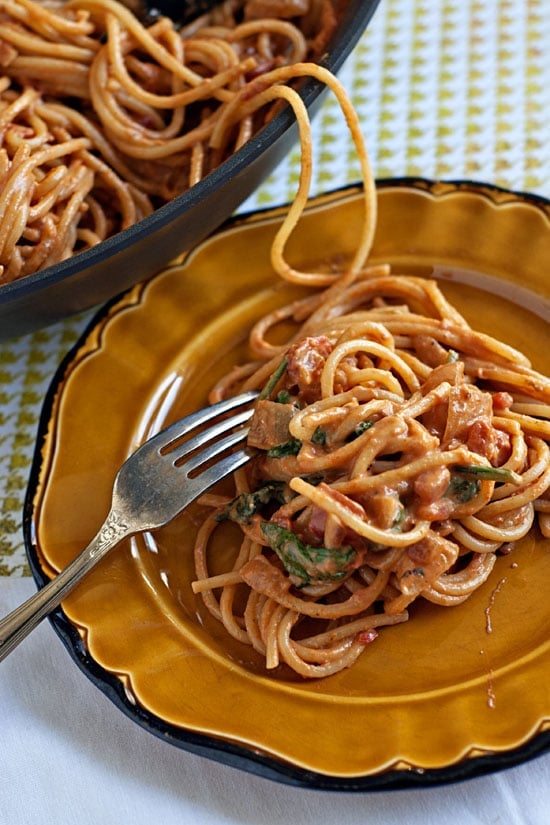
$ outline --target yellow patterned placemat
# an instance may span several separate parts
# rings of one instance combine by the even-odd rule
[[[470,178],[550,196],[550,0],[381,0],[372,22],[338,76],[351,94],[367,139],[373,168],[377,177],[408,176],[455,179]],[[93,314],[87,313],[27,336],[0,345],[0,575],[28,575],[21,528],[22,509],[43,398],[57,366]],[[314,122],[315,167],[312,195],[358,181],[359,167],[335,100],[328,97]],[[240,210],[245,211],[284,203],[292,199],[299,173],[299,153],[296,148]]]

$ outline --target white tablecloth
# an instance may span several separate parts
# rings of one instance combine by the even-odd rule
[[[0,666],[0,825],[192,825],[388,825],[548,825],[550,821],[550,753],[504,772],[432,789],[350,794],[299,789],[266,780],[182,751],[162,741],[127,719],[75,666],[48,622],[34,631]],[[0,613],[8,612],[35,589],[29,578],[10,578],[3,581],[0,590]]]

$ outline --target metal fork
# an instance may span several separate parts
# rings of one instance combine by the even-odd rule
[[[62,600],[109,551],[123,539],[137,533],[162,527],[174,519],[180,512],[214,484],[245,464],[252,457],[245,447],[236,448],[245,441],[248,429],[244,426],[252,414],[251,402],[258,396],[256,392],[246,392],[200,410],[172,424],[139,447],[120,468],[114,482],[111,507],[104,524],[85,549],[65,568],[41,589],[0,621],[0,661],[4,659]]]

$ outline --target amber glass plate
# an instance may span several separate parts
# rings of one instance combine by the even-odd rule
[[[516,764],[547,749],[550,741],[550,543],[535,532],[498,560],[490,580],[463,605],[452,608],[416,603],[409,623],[384,630],[352,668],[322,681],[304,681],[267,675],[253,653],[214,627],[191,590],[191,548],[197,515],[191,510],[165,529],[128,542],[110,555],[52,617],[55,628],[86,675],[137,723],[176,746],[272,779],[306,787],[357,790],[421,786],[464,778]],[[107,512],[114,473],[137,443],[171,420],[204,403],[209,385],[246,353],[245,337],[253,319],[289,297],[289,288],[274,280],[269,263],[269,246],[282,212],[272,211],[242,218],[197,247],[184,262],[123,295],[100,313],[59,370],[45,404],[25,513],[26,544],[34,575],[39,584],[69,562],[95,532]],[[550,204],[542,199],[471,183],[435,183],[422,180],[392,180],[379,182],[379,219],[373,259],[392,263],[398,272],[434,276],[472,325],[524,350],[538,370],[549,373],[548,323],[550,316]],[[317,256],[351,255],[361,218],[362,202],[357,190],[345,189],[313,201],[290,243],[289,258],[301,268],[314,264]]]

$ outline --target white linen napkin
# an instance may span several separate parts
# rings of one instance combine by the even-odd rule
[[[431,789],[367,793],[339,793],[297,789],[257,777],[177,749],[137,726],[115,707],[78,669],[46,620],[0,666],[0,825],[209,825],[231,823],[246,825],[329,825],[339,822],[351,825],[535,825],[550,824],[550,753],[523,765],[485,777]],[[35,590],[31,578],[4,578],[0,580],[0,615],[5,615]]]

